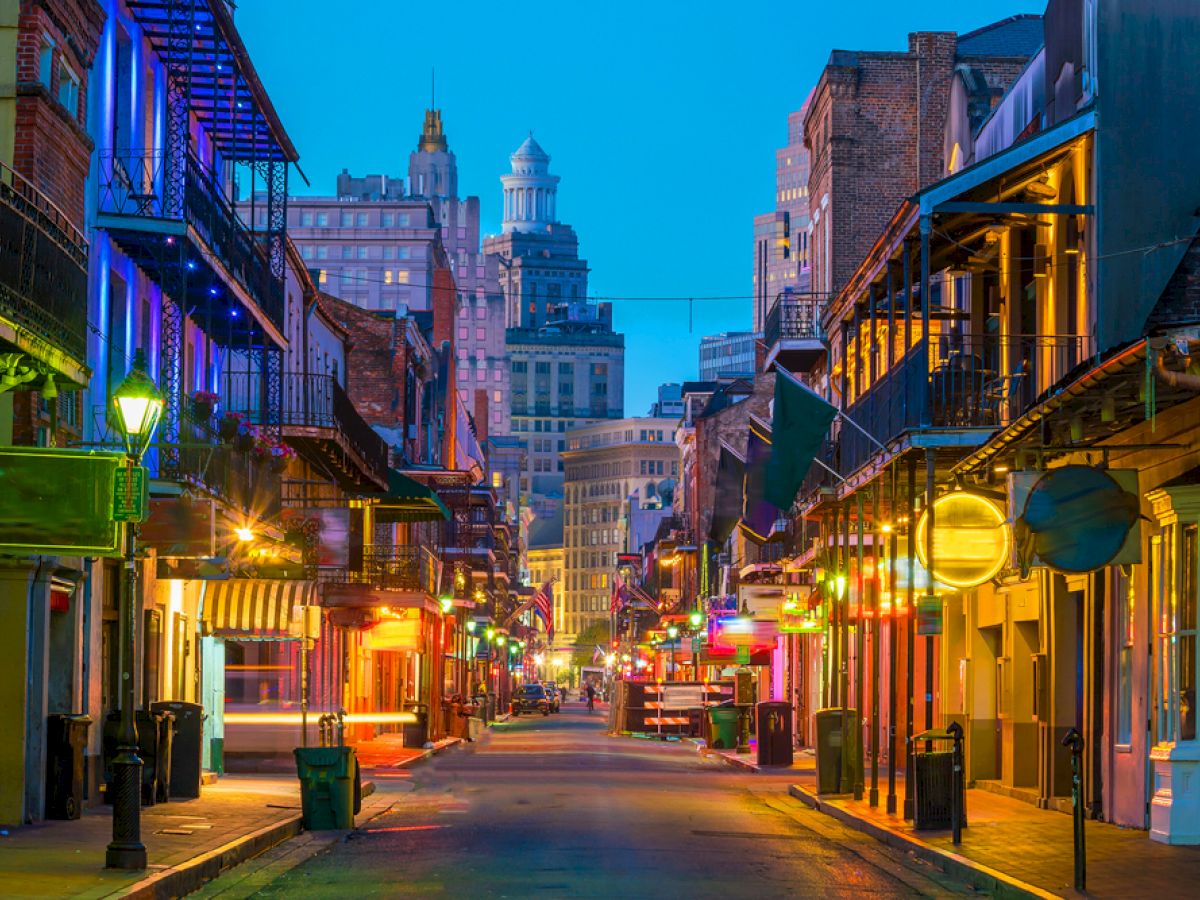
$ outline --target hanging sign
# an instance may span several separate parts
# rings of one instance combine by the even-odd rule
[[[943,605],[940,597],[934,596],[927,596],[917,599],[917,609],[916,634],[924,636],[935,636],[942,634],[943,618]]]
[[[147,469],[141,466],[118,466],[115,471],[113,513],[113,520],[118,521],[142,522],[146,519],[148,506]]]
[[[821,599],[820,592],[808,587],[787,588],[782,602],[778,609],[779,631],[786,634],[795,633],[821,633],[825,627],[825,605]]]
[[[956,588],[970,588],[987,582],[1000,572],[1008,560],[1011,548],[1011,537],[1004,510],[986,497],[966,491],[955,491],[934,500],[933,557],[932,567],[935,580]],[[930,567],[926,552],[929,524],[929,509],[922,513],[917,526],[917,552],[922,565]]]

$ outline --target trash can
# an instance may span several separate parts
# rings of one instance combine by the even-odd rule
[[[145,710],[135,710],[135,723],[137,737],[138,755],[142,762],[142,804],[146,806],[154,805],[160,796],[169,799],[169,779],[170,775],[169,744],[163,746],[164,737],[169,738],[169,728],[164,729],[164,716]],[[105,768],[105,803],[112,803],[112,798],[107,788],[112,779],[112,762],[118,752],[121,714],[118,710],[109,713],[105,720],[102,741],[102,749]],[[167,781],[160,792],[159,784],[160,778]]]
[[[168,711],[151,711],[149,715],[158,731],[158,737],[153,786],[154,798],[152,802],[168,803],[171,797],[172,757],[174,738],[174,715]],[[142,790],[146,790],[144,778]]]
[[[84,755],[91,718],[81,714],[52,714],[48,717],[45,814],[46,819],[77,819],[81,815],[84,798]]]
[[[737,735],[739,716],[739,709],[730,703],[708,707],[711,741],[708,746],[714,749],[733,749],[737,747]]]
[[[301,787],[302,824],[306,830],[350,829],[354,827],[355,796],[358,767],[355,750],[351,747],[306,747],[293,749]]]
[[[952,827],[953,750],[925,751],[914,753],[914,830],[926,830],[948,829]]]
[[[415,715],[415,721],[402,723],[402,730],[403,746],[407,748],[421,748],[428,740],[428,707],[424,704],[412,704],[408,711]]]
[[[497,709],[498,697],[496,692],[488,692],[486,703],[486,717],[485,721],[490,722],[495,722],[497,715]]]
[[[790,766],[793,761],[793,744],[792,711],[790,704],[783,701],[765,701],[757,704],[757,761],[759,765],[770,766]]]
[[[842,708],[828,708],[816,711],[816,761],[818,794],[835,794],[848,792],[851,785],[842,783],[843,753],[854,755],[855,744],[857,709],[845,710],[849,729],[844,741],[842,733]]]
[[[162,701],[151,705],[151,711],[157,713],[170,713],[173,717],[173,733],[170,751],[169,793],[172,798],[198,798],[201,792],[202,752],[204,709],[200,704],[177,701]]]
[[[704,720],[705,718],[703,709],[689,709],[687,712],[688,719],[687,732],[689,737],[701,737],[704,732]]]

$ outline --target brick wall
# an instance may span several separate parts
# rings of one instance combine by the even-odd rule
[[[359,413],[370,425],[402,430],[407,422],[406,389],[409,365],[408,350],[405,338],[406,319],[376,314],[328,295],[322,295],[321,305],[339,325],[352,336],[346,348],[346,391]]]
[[[1151,333],[1171,327],[1192,326],[1200,325],[1200,239],[1193,239],[1155,306],[1147,322],[1147,331]]]
[[[104,23],[104,12],[96,0],[28,0],[22,3],[18,27],[16,131],[13,168],[59,206],[78,228],[83,229],[85,184],[93,145],[86,131],[88,76]],[[59,66],[65,62],[79,80],[78,98],[74,115],[57,99],[62,83]],[[52,45],[49,87],[41,82],[41,51],[46,44]]]

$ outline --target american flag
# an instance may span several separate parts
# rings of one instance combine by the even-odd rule
[[[553,612],[553,588],[554,578],[546,582],[532,597],[532,604],[535,611],[542,619],[546,627],[547,637],[552,640],[554,635]]]
[[[613,576],[610,600],[610,614],[615,614],[626,601],[626,589],[621,576],[618,572]]]

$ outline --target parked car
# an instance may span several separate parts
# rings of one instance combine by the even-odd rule
[[[543,716],[550,716],[550,701],[544,687],[540,684],[523,684],[514,694],[511,701],[511,712],[514,717],[518,716],[523,712],[533,713],[541,712]]]
[[[561,702],[563,698],[562,692],[557,686],[555,682],[543,682],[550,704],[550,711],[556,713],[560,712]]]

